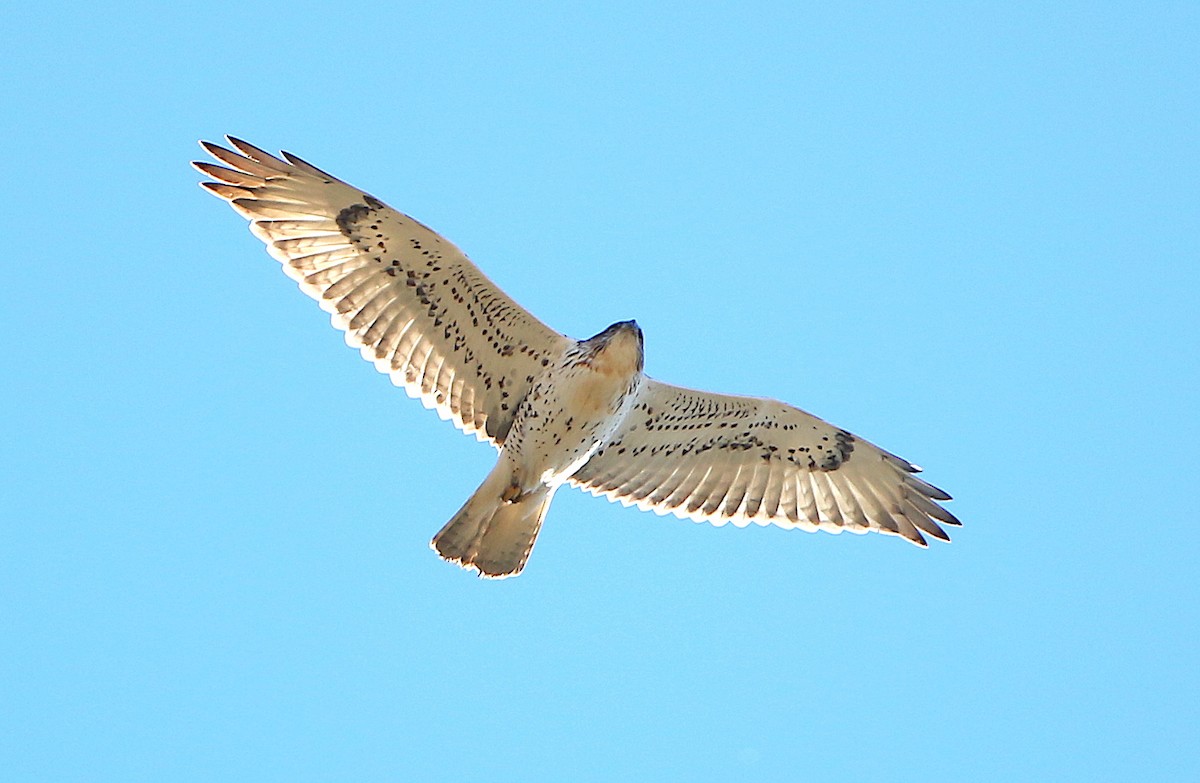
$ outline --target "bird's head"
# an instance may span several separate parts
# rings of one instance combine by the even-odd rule
[[[634,320],[615,323],[583,343],[591,350],[589,363],[595,369],[602,372],[626,375],[631,375],[641,371],[643,366],[643,333]]]

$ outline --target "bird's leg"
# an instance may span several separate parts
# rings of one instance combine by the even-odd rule
[[[509,504],[514,503],[521,499],[524,493],[521,488],[518,476],[514,474],[509,483],[501,494],[501,499],[504,503]]]

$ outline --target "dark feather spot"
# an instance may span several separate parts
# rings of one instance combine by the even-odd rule
[[[344,236],[350,237],[352,232],[352,227],[356,223],[366,214],[370,211],[367,206],[360,204],[353,204],[340,211],[335,219],[335,221]]]

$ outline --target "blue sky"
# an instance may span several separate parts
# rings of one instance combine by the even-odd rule
[[[1198,7],[1191,3],[644,4],[550,5],[98,4],[90,10],[51,2],[2,10],[4,181],[0,196],[10,229],[0,335],[11,378],[0,393],[0,766],[11,780],[1064,780],[1195,779],[1200,776],[1195,519],[1200,257]],[[294,152],[436,227],[545,322],[581,338],[628,317],[645,329],[648,373],[677,384],[786,399],[923,465],[965,523],[952,544],[921,551],[896,539],[705,527],[561,491],[525,575],[487,583],[438,561],[426,543],[485,475],[495,455],[407,398],[349,349],[228,208],[195,187],[196,140],[226,133]]]

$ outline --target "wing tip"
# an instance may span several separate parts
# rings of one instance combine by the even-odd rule
[[[227,201],[233,200],[222,191],[224,185],[220,183],[207,181],[196,183],[207,192],[220,198]]]
[[[330,174],[322,170],[298,156],[285,150],[280,153],[288,164],[307,173],[324,179],[329,183],[336,179]]]
[[[921,479],[914,475],[908,475],[903,478],[905,484],[934,500],[943,501],[948,501],[953,499],[951,495],[943,490]]]
[[[232,202],[252,199],[254,195],[253,192],[245,188],[230,184],[214,182],[202,182],[200,185],[210,192],[227,201]]]
[[[217,143],[202,139],[198,141],[199,146],[206,152],[215,157],[220,158],[220,153],[224,153],[232,155],[237,154]]]
[[[241,153],[257,161],[259,155],[274,160],[278,159],[261,149],[240,138],[227,133],[225,137],[228,142]]]

